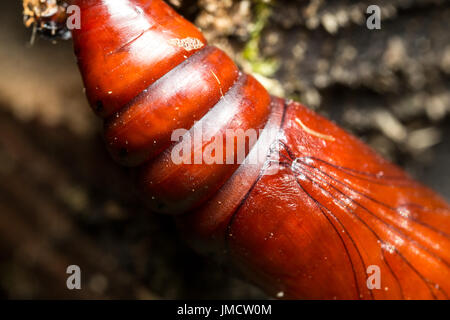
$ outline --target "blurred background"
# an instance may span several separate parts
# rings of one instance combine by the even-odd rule
[[[152,214],[143,208],[133,188],[129,173],[112,162],[103,145],[99,120],[92,115],[86,101],[70,41],[55,44],[41,39],[30,47],[31,31],[24,28],[22,21],[22,5],[20,0],[0,1],[0,298],[101,298],[153,299],[158,298],[265,298],[259,290],[235,277],[230,269],[192,251],[180,238],[171,218]],[[170,3],[203,30],[210,42],[227,51],[245,70],[254,74],[274,93],[298,100],[335,121],[365,141],[383,155],[404,168],[414,177],[435,189],[448,200],[450,196],[450,1],[416,0],[363,1],[329,0],[282,1],[194,0],[174,0]],[[66,268],[74,263],[82,269],[82,290],[69,291],[66,287]],[[379,5],[382,11],[381,30],[366,29],[366,8],[373,3]]]

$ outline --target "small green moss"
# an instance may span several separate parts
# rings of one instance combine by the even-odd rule
[[[269,20],[269,18],[272,12],[272,5],[275,0],[253,0],[255,11],[255,20],[249,28],[250,30],[250,39],[243,50],[242,55],[245,60],[249,62],[253,72],[268,77],[272,76],[279,68],[279,63],[276,59],[272,58],[265,59],[260,56],[259,46],[262,32]]]
[[[287,98],[294,101],[299,102],[303,101],[302,100],[299,94],[297,93],[293,93],[291,94],[290,94]]]

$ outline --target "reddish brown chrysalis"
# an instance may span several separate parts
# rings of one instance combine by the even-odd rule
[[[121,163],[138,168],[144,195],[155,211],[178,214],[177,219],[183,232],[199,250],[227,255],[247,277],[275,297],[302,299],[448,299],[450,291],[450,210],[448,204],[432,191],[413,180],[400,169],[386,161],[357,139],[332,123],[297,103],[270,96],[253,77],[241,73],[233,62],[220,50],[207,44],[201,32],[160,0],[73,0],[81,9],[81,29],[72,31],[75,49],[89,100],[95,112],[105,120],[105,138],[112,155]],[[178,145],[171,140],[172,133],[179,128],[190,128],[203,121],[217,135],[225,137],[226,129],[259,129],[259,139],[245,151],[248,157],[255,148],[267,152],[263,160],[252,164],[175,164],[170,153]],[[370,286],[372,272],[379,272],[381,288]],[[279,133],[271,139],[262,138],[271,130]],[[205,141],[200,149],[205,150],[212,141]],[[228,148],[239,148],[237,141]]]

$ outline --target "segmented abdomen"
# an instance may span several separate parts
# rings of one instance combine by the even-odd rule
[[[81,1],[83,28],[74,32],[75,47],[90,103],[99,115],[105,118],[105,138],[111,153],[118,162],[131,166],[142,166],[141,183],[143,189],[155,210],[171,213],[182,213],[197,207],[220,188],[239,165],[179,165],[173,163],[169,150],[173,147],[172,134],[177,129],[192,129],[194,125],[203,125],[203,136],[224,137],[227,129],[263,129],[270,113],[270,95],[252,76],[240,73],[233,61],[223,51],[208,45],[200,32],[161,1],[87,1]],[[205,141],[201,144],[203,149],[212,141]],[[199,150],[192,148],[193,157]]]
[[[82,8],[82,29],[73,31],[76,52],[90,102],[97,114],[105,119],[105,139],[114,159],[125,165],[139,167],[141,184],[145,198],[156,211],[176,214],[188,213],[178,218],[181,227],[194,245],[203,251],[228,254],[247,276],[274,296],[289,298],[349,299],[392,298],[447,298],[450,291],[450,211],[448,205],[433,192],[415,182],[399,169],[382,159],[361,142],[338,127],[299,104],[272,97],[253,77],[241,73],[227,55],[217,48],[208,46],[200,31],[159,0],[73,0]],[[267,156],[251,164],[195,163],[195,154],[200,153],[211,144],[211,140],[203,141],[200,146],[194,144],[188,157],[194,164],[181,164],[173,162],[172,153],[180,145],[172,140],[172,133],[178,129],[188,129],[190,135],[200,125],[207,136],[225,138],[227,130],[252,129],[258,132],[258,140],[245,149],[246,157],[262,150]],[[378,267],[381,273],[381,288],[368,289],[368,268],[372,266]],[[238,149],[237,141],[230,145],[225,144],[224,157],[228,148]]]

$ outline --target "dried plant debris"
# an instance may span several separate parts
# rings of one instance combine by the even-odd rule
[[[67,19],[66,11],[68,7],[68,2],[60,0],[23,0],[23,9],[24,23],[26,27],[32,27],[33,29],[31,43],[34,43],[37,34],[44,37],[55,40],[56,39],[62,39],[66,40],[71,38],[70,32],[66,27],[66,17]]]
[[[446,0],[368,0],[364,1],[344,0],[311,0],[307,1],[301,0],[278,0],[277,14],[273,18],[276,22],[286,28],[290,28],[296,26],[304,26],[312,30],[319,28],[323,28],[331,33],[335,33],[341,28],[354,24],[360,25],[365,24],[366,19],[365,16],[366,9],[371,5],[377,5],[380,7],[382,16],[384,20],[392,19],[397,16],[398,11],[427,6],[444,4]]]

